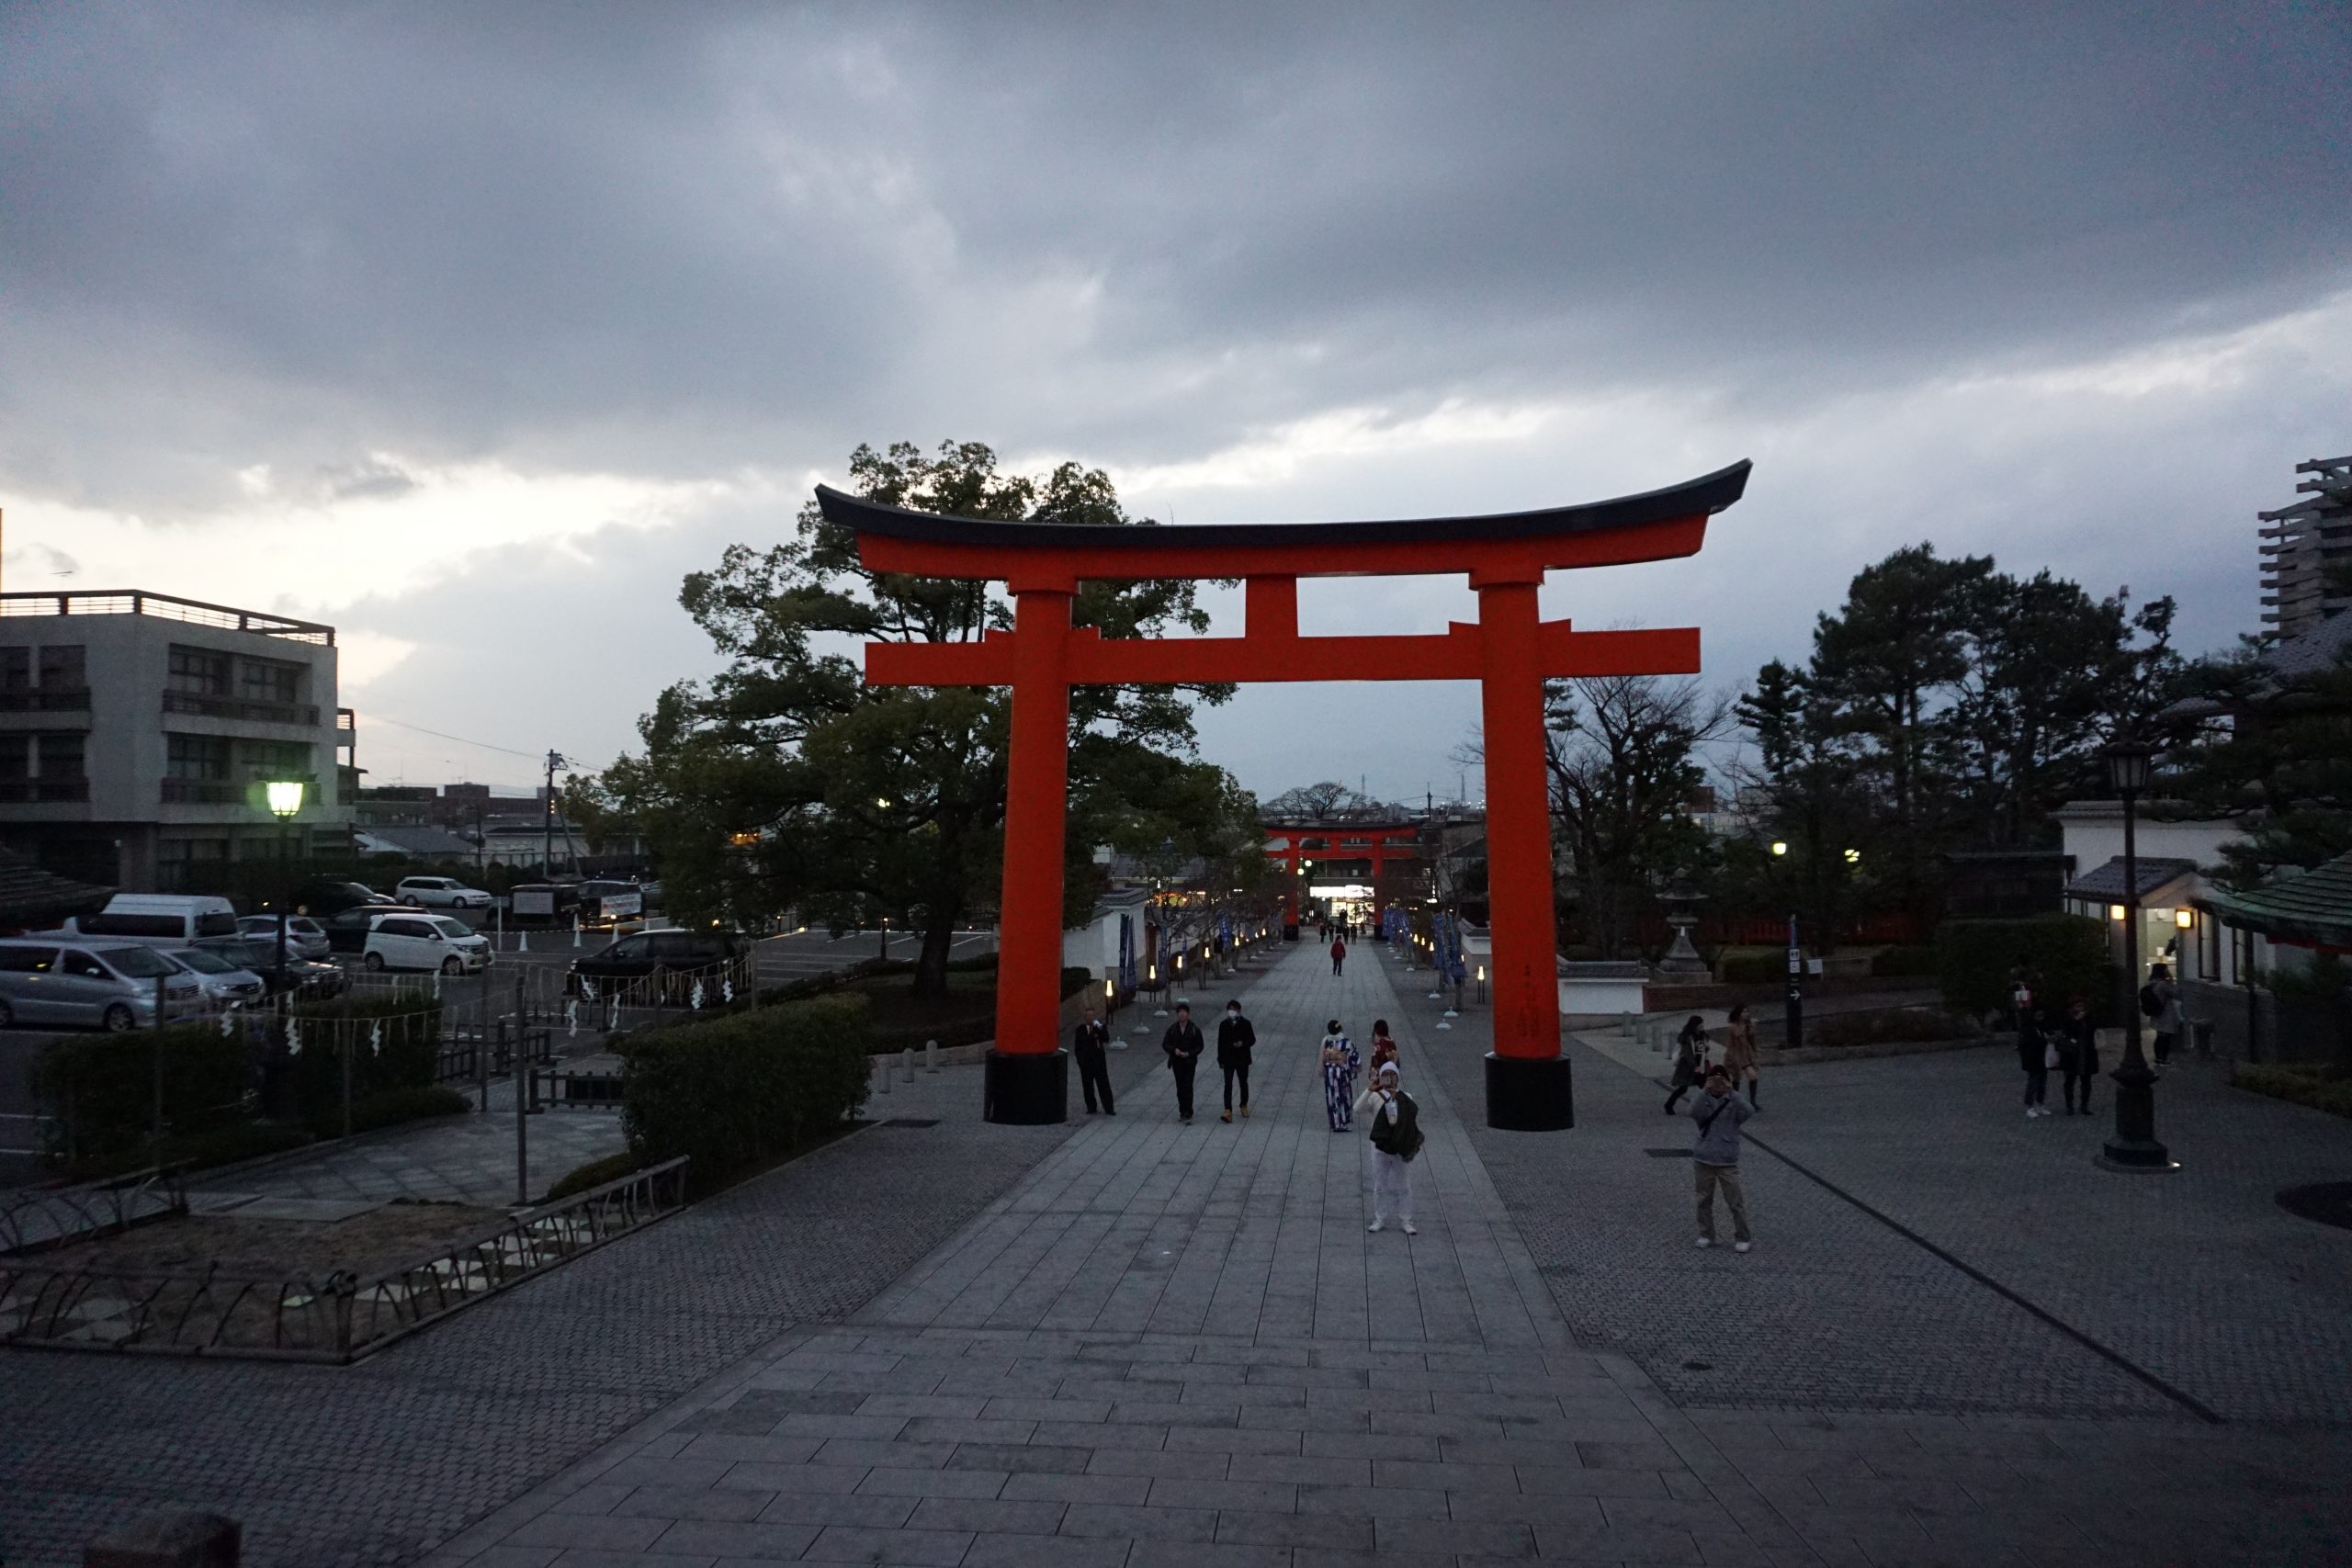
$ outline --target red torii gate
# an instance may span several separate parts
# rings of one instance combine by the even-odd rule
[[[1014,629],[963,644],[867,644],[866,682],[880,685],[1010,685],[1012,697],[996,1040],[986,1064],[984,1114],[990,1122],[1033,1123],[1067,1120],[1067,1062],[1058,1025],[1070,686],[1292,681],[1475,680],[1481,682],[1493,932],[1494,1050],[1486,1059],[1487,1122],[1497,1129],[1551,1130],[1573,1125],[1569,1062],[1559,1052],[1555,905],[1543,709],[1547,677],[1698,672],[1701,637],[1697,628],[1589,632],[1541,618],[1537,593],[1548,570],[1673,558],[1697,553],[1710,516],[1741,498],[1751,465],[1744,461],[1679,486],[1584,505],[1479,517],[1340,524],[1136,526],[1008,523],[906,511],[818,487],[821,514],[855,531],[862,563],[876,572],[1004,582],[1014,602]],[[1479,619],[1434,635],[1300,637],[1299,577],[1466,574],[1479,599]],[[1245,635],[1177,639],[1107,638],[1071,624],[1071,603],[1081,580],[1245,579]]]
[[[1332,861],[1369,860],[1373,883],[1376,889],[1381,873],[1387,862],[1418,859],[1414,849],[1393,847],[1391,840],[1418,840],[1419,829],[1412,824],[1380,825],[1310,823],[1293,826],[1277,823],[1268,829],[1269,839],[1282,838],[1285,846],[1278,849],[1269,843],[1265,851],[1269,858],[1284,864],[1290,879],[1283,917],[1286,937],[1295,935],[1300,922],[1298,885],[1303,862],[1317,858]],[[1306,849],[1304,840],[1312,838],[1326,840],[1325,849]],[[1342,843],[1362,839],[1365,844]]]

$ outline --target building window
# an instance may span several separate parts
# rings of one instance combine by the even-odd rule
[[[238,760],[249,777],[260,780],[309,779],[312,773],[312,747],[300,742],[247,740],[240,743]]]
[[[0,732],[0,779],[19,780],[28,776],[31,753],[30,737],[22,732]]]
[[[298,702],[301,666],[272,660],[247,659],[239,661],[240,695],[244,701],[291,705]]]
[[[80,778],[85,776],[85,735],[79,732],[42,733],[36,737],[39,776],[47,779]]]
[[[218,781],[230,777],[230,751],[227,739],[221,737],[172,733],[167,736],[167,776],[179,779]]]
[[[228,655],[183,645],[173,645],[169,651],[169,690],[186,694],[224,698],[229,695],[232,660]]]
[[[2209,913],[2199,913],[2195,929],[2195,941],[2199,979],[2218,982],[2222,975],[2221,948],[2222,937],[2222,924]]]
[[[39,651],[39,685],[46,689],[79,689],[86,686],[85,645],[44,645]]]
[[[0,648],[0,691],[24,691],[29,688],[32,665],[31,649],[21,646]]]
[[[202,889],[211,879],[209,873],[229,860],[229,840],[218,838],[162,839],[158,845],[158,881],[163,891],[186,892]]]

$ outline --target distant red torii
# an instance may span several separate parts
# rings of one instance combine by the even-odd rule
[[[1548,570],[1681,558],[1701,548],[1709,517],[1740,499],[1750,470],[1744,461],[1679,486],[1583,505],[1487,516],[1364,523],[1124,526],[1007,523],[905,511],[818,487],[821,514],[855,531],[862,563],[878,572],[1005,582],[1014,601],[1014,629],[960,644],[867,644],[866,682],[878,685],[1008,685],[1012,689],[996,1040],[987,1064],[984,1114],[1001,1122],[1060,1122],[1067,1117],[1067,1057],[1059,1048],[1058,1011],[1069,689],[1072,685],[1363,680],[1477,680],[1481,687],[1493,927],[1494,1052],[1486,1059],[1488,1125],[1543,1131],[1573,1124],[1568,1061],[1560,1055],[1549,810],[1544,751],[1544,682],[1560,676],[1698,672],[1701,643],[1696,628],[1589,632],[1541,619],[1537,592]],[[1302,637],[1298,629],[1298,578],[1466,573],[1479,599],[1479,619],[1433,635]],[[1246,624],[1241,637],[1112,640],[1071,625],[1071,602],[1081,581],[1243,578]]]

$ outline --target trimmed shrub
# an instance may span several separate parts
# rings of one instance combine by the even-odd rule
[[[345,1046],[349,1045],[354,1102],[394,1090],[430,1087],[440,1034],[440,1003],[397,993],[345,997],[296,1006],[291,1016],[300,1029],[302,1048],[288,1064],[296,1111],[307,1120],[340,1122]]]
[[[650,1163],[647,1157],[629,1149],[577,1167],[552,1185],[542,1199],[542,1202],[552,1202],[629,1175]]]
[[[2241,1063],[2233,1065],[2231,1080],[2235,1087],[2320,1110],[2342,1117],[2352,1118],[2352,1077],[2332,1067],[2320,1066],[2258,1065]]]
[[[622,1043],[625,1123],[631,1151],[648,1161],[690,1156],[689,1177],[703,1189],[787,1153],[814,1135],[852,1117],[864,1104],[870,1086],[865,998],[842,994],[775,1007],[765,1007],[642,1034]]]
[[[1871,957],[1870,973],[1874,977],[1905,977],[1934,976],[1939,973],[1938,950],[1933,944],[1895,944],[1882,948]]]
[[[1758,952],[1732,950],[1725,953],[1719,962],[1719,979],[1725,984],[1767,984],[1784,978],[1787,973],[1786,951]]]
[[[387,1089],[353,1100],[351,1130],[356,1134],[421,1119],[467,1112],[473,1109],[471,1101],[460,1091],[445,1087],[428,1086]],[[340,1103],[311,1116],[311,1128],[321,1139],[340,1136],[344,1128]]]
[[[212,1025],[180,1025],[166,1030],[52,1039],[40,1049],[30,1067],[33,1094],[51,1109],[63,1135],[52,1153],[62,1157],[70,1150],[78,1168],[131,1156],[136,1164],[147,1156],[154,1097],[154,1070],[159,1052],[163,1067],[163,1112],[165,1134],[201,1133],[246,1119],[255,1079],[254,1053],[241,1031],[225,1037]]]
[[[2105,933],[2098,919],[2064,913],[2025,918],[1948,921],[1938,930],[1936,973],[1943,998],[1949,1007],[1984,1020],[2003,1013],[2009,1006],[2012,971],[2021,959],[2042,977],[2042,1000],[2060,1009],[2071,994],[2086,997],[2096,1017],[2112,1010],[2111,982]]]
[[[1850,1013],[1827,1014],[1806,1023],[1804,1044],[1836,1047],[1982,1038],[1986,1031],[1973,1018],[1935,1008],[1897,1008]]]
[[[236,1122],[197,1133],[167,1135],[157,1161],[144,1145],[119,1150],[103,1157],[80,1159],[63,1168],[74,1179],[97,1180],[140,1169],[155,1163],[194,1170],[238,1163],[305,1146],[314,1141],[308,1130],[287,1123],[265,1121]]]

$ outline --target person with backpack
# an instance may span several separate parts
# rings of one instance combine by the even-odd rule
[[[1706,1066],[1707,1036],[1702,1018],[1694,1014],[1689,1018],[1678,1037],[1677,1049],[1670,1079],[1670,1093],[1664,1105],[1665,1114],[1673,1115],[1678,1111],[1680,1100],[1702,1081]]]
[[[2154,1033],[2154,1062],[2158,1068],[2169,1064],[2184,1024],[2184,1014],[2179,994],[2166,965],[2159,962],[2152,966],[2148,982],[2140,988],[2139,1007]]]
[[[1206,1045],[1202,1032],[1192,1019],[1189,1003],[1178,1002],[1174,1018],[1161,1041],[1175,1084],[1180,1121],[1188,1125],[1193,1120],[1194,1075],[1199,1058]]]
[[[1418,1125],[1418,1105],[1401,1090],[1399,1072],[1393,1064],[1382,1068],[1374,1084],[1356,1103],[1355,1109],[1372,1115],[1370,1140],[1374,1154],[1374,1217],[1366,1229],[1373,1234],[1382,1231],[1392,1208],[1406,1235],[1417,1235],[1411,1213],[1410,1164],[1426,1141]]]
[[[1330,1020],[1321,1044],[1320,1059],[1326,1095],[1327,1114],[1332,1133],[1343,1133],[1351,1130],[1354,1099],[1354,1077],[1361,1064],[1361,1056],[1343,1032],[1340,1020]]]
[[[2063,1077],[2063,1090],[2068,1114],[2090,1114],[2092,1088],[2099,1068],[2095,1029],[2089,1016],[2086,998],[2078,995],[2070,999],[2066,1016],[2059,1026],[2056,1042]]]
[[[1699,1249],[1710,1248],[1717,1242],[1713,1202],[1717,1190],[1723,1193],[1734,1224],[1734,1251],[1744,1254],[1749,1250],[1752,1240],[1747,1208],[1737,1169],[1741,1124],[1754,1112],[1753,1105],[1735,1091],[1732,1077],[1723,1066],[1708,1068],[1704,1090],[1692,1102],[1687,1114],[1698,1124],[1691,1158],[1694,1174]]]
[[[1255,1041],[1254,1027],[1244,1015],[1239,999],[1228,1001],[1217,1037],[1217,1062],[1223,1077],[1223,1122],[1230,1123],[1234,1117],[1236,1083],[1238,1078],[1240,1093],[1240,1113],[1245,1120],[1250,1116],[1249,1077]]]
[[[2018,1060],[2026,1077],[2024,1104],[2027,1120],[2050,1115],[2046,1103],[2049,1070],[2059,1064],[2060,1055],[2055,1044],[2046,1032],[2044,1017],[2038,1009],[2030,1009],[2021,1020],[2015,1035]]]

